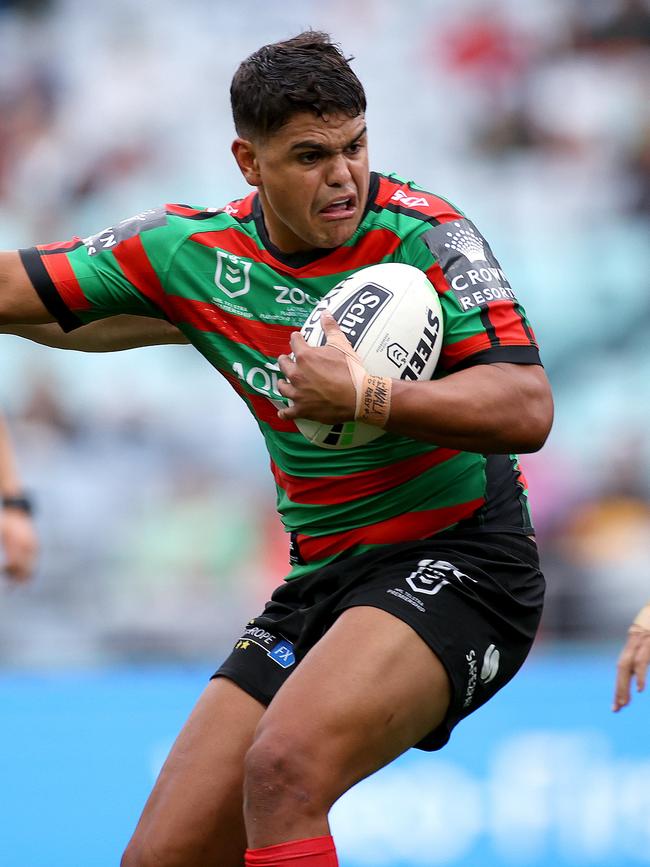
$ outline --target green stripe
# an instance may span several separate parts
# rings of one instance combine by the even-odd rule
[[[277,506],[287,530],[297,530],[311,536],[327,535],[377,523],[408,512],[418,512],[458,505],[484,496],[485,479],[484,475],[485,457],[470,453],[460,453],[452,458],[389,490],[343,503],[331,505],[293,503],[279,486]]]

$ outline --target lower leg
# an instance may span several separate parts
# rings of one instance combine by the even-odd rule
[[[244,756],[252,742],[255,729],[265,708],[230,681],[219,678],[210,682],[175,743],[143,812],[141,819],[122,859],[122,867],[243,867],[246,842],[242,808],[242,792]]]

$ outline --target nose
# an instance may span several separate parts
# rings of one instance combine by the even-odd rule
[[[332,187],[343,187],[349,184],[351,178],[351,174],[349,165],[345,155],[341,153],[332,156],[328,163],[327,184]]]

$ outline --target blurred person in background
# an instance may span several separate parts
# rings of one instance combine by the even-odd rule
[[[495,694],[519,669],[531,646],[541,614],[543,586],[523,478],[514,452],[540,449],[551,427],[552,401],[530,324],[479,231],[447,201],[395,176],[369,172],[363,88],[340,51],[325,34],[308,32],[286,42],[265,46],[241,64],[230,88],[237,135],[232,151],[245,180],[258,191],[223,208],[202,210],[179,205],[147,211],[93,236],[0,256],[0,315],[4,322],[46,323],[56,320],[66,331],[87,324],[68,347],[107,350],[167,341],[171,321],[224,374],[251,407],[267,440],[285,523],[292,536],[292,571],[260,616],[251,621],[206,690],[170,753],[123,860],[124,866],[182,865],[334,867],[338,862],[327,819],[330,807],[348,789],[413,746],[429,751],[443,747],[457,723]],[[311,349],[297,332],[315,301],[355,269],[384,261],[403,262],[426,272],[441,296],[446,328],[439,378],[428,383],[369,378],[333,319],[324,320],[329,345]],[[388,437],[365,451],[321,453],[297,434],[296,417],[332,424],[358,419],[385,429]],[[275,357],[284,378],[261,395],[244,370]],[[136,330],[122,339],[119,321],[112,337],[94,320],[119,313],[140,314],[126,323]],[[301,298],[285,311],[278,289]],[[366,414],[364,397],[372,397],[377,410]]]
[[[20,479],[9,433],[5,420],[0,415],[0,495],[2,499],[2,509],[0,513],[0,541],[2,552],[1,564],[4,573],[11,581],[24,582],[32,576],[38,551],[38,540],[31,514],[32,510],[30,498],[25,494]]]
[[[637,691],[641,692],[645,688],[648,666],[650,662],[650,601],[640,609],[628,630],[628,638],[619,658],[616,679],[613,709],[616,713],[631,701],[631,681],[636,678]]]

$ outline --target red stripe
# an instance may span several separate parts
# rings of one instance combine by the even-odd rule
[[[227,204],[223,209],[227,213],[239,220],[247,218],[252,212],[254,200],[257,194],[256,192],[252,192],[243,199],[235,200]]]
[[[470,502],[442,508],[404,514],[367,526],[327,536],[313,537],[299,534],[297,539],[301,555],[306,562],[310,562],[332,556],[357,545],[389,544],[426,538],[470,516],[484,503],[484,499],[477,499]]]
[[[268,265],[278,272],[301,278],[312,278],[324,276],[338,277],[341,271],[351,271],[376,263],[393,252],[401,244],[401,239],[388,229],[374,229],[365,234],[357,244],[351,247],[345,246],[336,248],[329,254],[311,263],[299,268],[293,268],[277,260],[267,251],[259,247],[251,237],[236,229],[231,228],[223,230],[200,232],[191,235],[192,240],[207,247],[223,249],[230,253]]]
[[[73,270],[72,265],[66,253],[52,253],[41,258],[65,306],[72,311],[89,310],[92,306],[91,302],[86,298]]]
[[[530,341],[523,326],[522,319],[516,310],[514,302],[507,300],[492,302],[488,305],[489,318],[494,327],[496,335],[502,345],[530,345]]]
[[[138,235],[122,241],[113,249],[113,253],[127,280],[135,287],[148,299],[165,313],[166,317],[171,318],[171,312],[169,302],[158,276],[151,263],[143,246],[141,237]]]
[[[188,217],[192,217],[204,212],[206,209],[199,209],[177,204],[166,204],[165,207],[166,213],[177,216]]]
[[[402,483],[409,481],[428,469],[444,462],[460,453],[455,450],[440,448],[430,452],[407,458],[390,465],[340,476],[304,478],[290,475],[284,472],[272,461],[271,468],[277,484],[284,490],[291,501],[297,503],[327,505],[336,505],[356,500],[389,490]]]
[[[452,367],[473,354],[491,347],[491,343],[487,334],[483,332],[478,334],[470,336],[457,342],[443,345],[441,355],[441,362],[444,368],[447,369]]]
[[[265,355],[275,358],[279,355],[291,352],[289,338],[292,333],[299,330],[292,326],[274,324],[248,319],[222,310],[218,305],[171,295],[166,297],[170,320],[176,324],[181,323],[188,324],[200,331],[211,333],[217,333],[231,341],[251,347]]]
[[[375,200],[378,205],[385,207],[389,204],[400,206],[409,210],[415,211],[427,217],[432,217],[442,223],[464,218],[459,212],[447,201],[427,191],[413,189],[408,183],[404,183],[388,178],[380,177],[378,193]],[[402,191],[407,198],[413,201],[406,201],[402,198],[393,199],[398,190]],[[418,204],[414,204],[414,200],[419,200]],[[424,198],[426,204],[421,203]]]
[[[228,373],[222,372],[225,378],[232,386],[238,394],[248,402],[255,416],[261,421],[265,422],[275,431],[281,432],[296,433],[298,430],[294,422],[290,420],[283,420],[278,418],[276,408],[264,395],[247,392],[236,375]]]
[[[47,244],[39,244],[36,248],[40,251],[44,251],[59,250],[57,251],[73,250],[80,246],[83,242],[81,238],[76,236],[69,240],[64,242],[55,242]]]
[[[401,243],[402,239],[390,230],[381,228],[368,230],[354,246],[344,246],[335,248],[331,254],[308,265],[294,271],[294,275],[308,278],[326,276],[332,276],[337,277],[339,272],[353,271],[363,267],[377,264],[384,258],[393,253]]]
[[[520,461],[515,466],[515,471],[518,473],[519,477],[518,481],[523,485],[524,490],[528,490],[529,487],[528,482],[524,473]]]
[[[451,290],[439,262],[436,262],[425,272],[428,279],[434,286],[439,294],[443,294]]]

